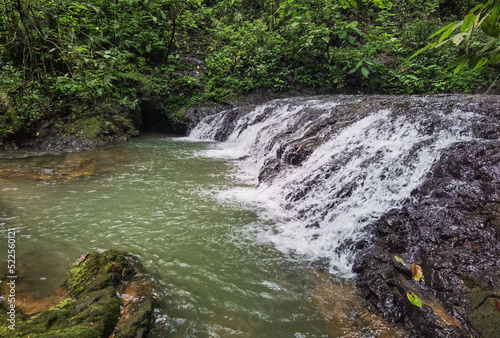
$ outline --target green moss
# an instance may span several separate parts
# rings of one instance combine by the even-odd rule
[[[134,136],[138,136],[139,132],[135,127],[130,120],[122,116],[118,115],[114,115],[112,118],[113,125],[116,130],[114,133],[117,134],[121,133],[125,133],[127,135]]]
[[[130,316],[124,324],[119,328],[117,332],[117,336],[124,338],[132,338],[140,336],[141,337],[146,335],[149,330],[151,316],[153,311],[153,303],[152,299],[144,299],[134,305],[134,310]]]
[[[115,294],[115,290],[112,286],[104,289],[87,294],[78,305],[74,307],[76,315],[70,319],[71,325],[78,325],[82,323],[92,323],[93,328],[104,335],[108,335],[112,332],[120,314],[120,304]]]
[[[58,337],[83,337],[88,338],[107,337],[113,332],[120,316],[120,302],[116,294],[116,286],[135,273],[135,270],[122,254],[115,250],[109,250],[103,253],[90,253],[85,260],[71,270],[67,284],[74,296],[70,302],[66,302],[49,310],[30,317],[25,317],[20,313],[16,313],[16,331],[11,330],[5,325],[0,326],[0,337]],[[120,329],[121,337],[136,337],[139,331],[141,335],[148,331],[153,307],[152,299],[144,298],[134,304],[135,308],[125,325],[125,330]],[[7,323],[7,313],[0,302],[0,321]]]
[[[65,135],[77,135],[83,138],[94,140],[98,138],[101,133],[101,123],[99,119],[95,117],[91,118],[85,119],[80,119],[75,121],[71,123],[64,124],[62,127],[62,133]]]
[[[470,310],[468,316],[470,321],[473,326],[480,334],[482,338],[498,337],[498,329],[500,326],[500,314],[495,303],[500,301],[500,295],[491,292],[486,286],[469,275],[465,275],[462,279],[463,280],[468,292],[466,296],[470,303]]]
[[[85,121],[82,126],[81,130],[84,136],[89,139],[93,139],[97,138],[101,131],[101,124],[98,118],[92,118],[91,119],[85,120]]]
[[[115,250],[109,250],[101,254],[93,252],[79,265],[74,267],[70,272],[70,276],[68,280],[69,292],[76,296],[81,296],[87,293],[102,289],[112,285],[116,285],[126,276],[135,275],[135,271],[122,254]]]

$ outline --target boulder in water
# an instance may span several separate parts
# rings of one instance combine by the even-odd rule
[[[65,283],[71,296],[53,308],[27,317],[21,313],[16,313],[16,319],[15,332],[5,326],[0,329],[1,336],[23,337],[35,336],[52,337],[146,337],[150,329],[155,303],[155,289],[152,282],[147,278],[139,261],[132,256],[123,254],[115,250],[109,250],[102,253],[91,252],[84,259],[79,261],[69,273],[69,278]],[[0,304],[0,320],[6,322],[7,316],[7,311],[4,304]]]

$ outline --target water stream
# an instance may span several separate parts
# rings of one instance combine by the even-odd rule
[[[254,107],[235,108],[231,111],[207,117],[198,124],[190,134],[192,138],[223,141],[214,148],[203,152],[206,157],[236,159],[239,167],[237,176],[254,185],[243,187],[233,187],[219,194],[223,199],[240,201],[258,208],[260,218],[272,220],[272,225],[266,229],[257,228],[258,236],[262,241],[271,243],[285,254],[297,254],[312,262],[324,261],[333,275],[351,276],[351,267],[356,250],[344,243],[355,245],[366,237],[365,227],[393,208],[400,208],[411,196],[411,192],[423,183],[433,164],[439,160],[442,151],[453,144],[472,140],[477,127],[472,122],[481,120],[480,116],[469,110],[460,99],[455,102],[447,98],[397,97],[328,96],[313,98],[294,98],[277,100]]]
[[[365,227],[393,208],[399,208],[412,199],[412,192],[424,181],[444,150],[454,144],[474,140],[484,142],[497,137],[496,121],[489,108],[474,97],[365,97],[337,96],[279,100],[252,107],[242,107],[204,118],[186,138],[153,135],[91,151],[54,155],[28,151],[0,152],[0,161],[0,252],[7,252],[7,228],[18,229],[17,254],[21,278],[19,292],[27,299],[44,297],[60,285],[66,276],[66,268],[83,252],[113,248],[128,252],[141,258],[159,286],[161,306],[157,314],[152,337],[384,337],[401,336],[376,315],[367,311],[349,279],[356,246],[366,239]]]
[[[161,135],[148,135],[128,142],[86,152],[54,155],[31,151],[0,152],[0,252],[7,252],[7,228],[17,228],[17,266],[21,277],[18,286],[18,296],[28,300],[46,297],[66,279],[66,270],[83,252],[113,248],[132,253],[140,258],[160,287],[161,306],[157,315],[152,337],[371,337],[376,331],[382,336],[392,337],[395,333],[375,315],[365,310],[349,282],[338,283],[299,256],[283,253],[270,243],[259,240],[259,229],[268,229],[271,220],[259,217],[258,210],[238,202],[221,199],[223,192],[238,188],[250,188],[249,183],[237,178],[234,161],[222,158],[207,157],[206,153],[217,149],[217,144]]]

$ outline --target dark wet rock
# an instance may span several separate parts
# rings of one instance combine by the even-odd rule
[[[12,141],[4,144],[0,144],[0,148],[7,150],[14,150],[20,148],[25,148],[49,151],[53,153],[72,152],[92,149],[103,146],[111,142],[119,141],[123,141],[139,135],[139,132],[135,126],[132,118],[116,114],[108,116],[106,115],[77,120],[70,123],[66,121],[53,119],[44,121],[32,132],[16,136],[15,143]]]
[[[497,266],[500,258],[500,141],[481,143],[477,141],[457,144],[446,150],[438,163],[434,165],[425,182],[413,192],[411,200],[401,209],[394,209],[372,225],[370,231],[373,235],[372,246],[357,255],[353,269],[358,274],[357,285],[372,305],[384,314],[385,319],[395,322],[403,322],[408,329],[423,337],[498,337],[498,332],[493,327],[500,328],[500,311],[494,304],[500,300],[500,271]],[[414,262],[422,266],[424,278],[419,282],[413,281],[409,268],[404,267],[393,258],[397,255],[408,263]],[[425,300],[422,309],[412,305],[405,296],[406,291],[414,291],[420,298]],[[479,132],[478,136],[491,140],[491,134]]]
[[[403,324],[413,337],[497,337],[493,327],[500,327],[497,323],[500,313],[496,307],[500,285],[500,209],[500,111],[499,97],[494,95],[448,95],[415,97],[395,96],[340,96],[315,97],[319,105],[311,104],[301,110],[297,120],[287,129],[280,128],[261,144],[268,150],[277,149],[275,153],[266,154],[264,165],[260,169],[259,182],[267,184],[298,166],[304,166],[315,150],[345,128],[375,112],[390,111],[390,118],[396,120],[400,117],[413,123],[418,134],[426,136],[403,155],[405,163],[416,163],[423,147],[429,145],[446,133],[455,130],[457,120],[463,115],[467,126],[461,136],[471,137],[443,150],[439,161],[433,165],[424,182],[377,221],[365,228],[366,234],[362,240],[348,240],[336,249],[336,253],[351,252],[357,253],[353,266],[360,292],[388,321]],[[305,177],[286,191],[282,208],[287,210],[291,209],[349,162],[359,149],[353,148],[327,159],[317,174]],[[253,106],[230,109],[218,116],[211,116],[216,125],[211,124],[215,140],[224,141],[237,129],[241,133],[251,125],[245,119]],[[315,214],[325,218],[329,210],[350,198],[353,193],[362,188],[365,177],[360,177],[331,190],[326,208],[313,210]],[[311,98],[291,98],[274,102],[274,113],[287,113],[288,106],[300,105]],[[308,209],[298,211],[294,216],[303,221],[304,228],[321,230],[321,222],[310,222],[307,217],[312,211]],[[422,266],[424,278],[417,282],[413,280],[410,266],[411,262]],[[423,302],[422,308],[411,304],[406,296],[408,291],[414,292]],[[393,168],[386,167],[378,177],[382,182],[400,174],[392,172]],[[260,106],[254,124],[273,113]],[[367,161],[379,161],[375,153],[371,158],[361,161],[356,165],[368,167]],[[467,286],[467,276],[471,277],[479,287]],[[393,258],[397,255],[407,262],[405,267]],[[327,103],[333,101],[336,105],[329,108]],[[387,130],[396,135],[399,130]],[[312,235],[310,240],[314,240],[320,235]],[[453,115],[457,116],[452,118],[441,118]]]
[[[223,102],[204,102],[185,109],[183,114],[183,118],[188,130],[192,128],[200,122],[204,118],[211,115],[214,115],[223,111],[241,108],[243,110],[248,110],[252,106],[270,101],[276,99],[293,97],[298,96],[307,96],[328,94],[336,92],[330,88],[297,88],[281,92],[275,92],[271,89],[263,90],[258,90],[252,91],[244,95],[226,97]]]
[[[301,164],[305,160],[312,154],[311,150],[306,148],[300,144],[297,143],[289,145],[281,145],[278,151],[277,156],[279,158],[285,163],[290,165],[297,166]]]
[[[69,277],[65,284],[71,296],[50,309],[30,316],[26,316],[18,310],[16,314],[16,330],[13,331],[6,327],[0,328],[1,336],[21,337],[146,337],[150,330],[155,304],[153,283],[146,276],[142,267],[137,259],[114,250],[109,250],[102,253],[91,252],[81,259],[69,273]],[[0,303],[0,320],[6,321],[7,314],[5,303]]]

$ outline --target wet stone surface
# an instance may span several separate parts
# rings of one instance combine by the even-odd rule
[[[412,336],[431,337],[498,337],[500,321],[500,211],[500,98],[495,95],[447,95],[416,97],[394,96],[339,96],[292,98],[260,106],[235,108],[222,114],[212,116],[201,122],[209,125],[204,135],[202,125],[196,132],[204,137],[219,141],[241,138],[252,128],[260,128],[253,141],[256,145],[248,150],[257,158],[263,158],[258,180],[262,186],[271,187],[273,197],[287,213],[302,222],[303,238],[314,245],[323,236],[332,235],[326,230],[346,213],[356,221],[349,228],[356,236],[342,238],[342,243],[331,243],[332,251],[339,256],[355,257],[352,268],[357,275],[356,283],[363,296],[390,322],[404,324]],[[430,154],[438,157],[420,177],[411,175],[418,171],[421,159]],[[412,279],[410,263],[421,265],[424,277],[418,282]],[[360,207],[367,199],[374,199],[380,208],[360,217],[367,208]],[[414,306],[406,296],[410,290],[422,300],[422,307]],[[318,167],[311,172],[298,169],[318,162]],[[408,145],[408,141],[413,142],[406,151],[398,153],[396,147]],[[377,191],[396,197],[391,205],[391,199],[378,195]],[[342,143],[360,130],[365,134]],[[405,198],[397,193],[412,186]],[[455,139],[445,145],[441,141],[450,135]],[[319,148],[325,153],[324,158],[314,157]],[[407,266],[395,261],[395,256],[402,258]],[[289,179],[296,172],[302,173],[297,179]],[[413,181],[407,177],[413,177],[420,182],[413,187]],[[366,118],[371,125],[362,124]],[[302,105],[298,113],[293,109]],[[348,129],[360,122],[359,127]],[[384,184],[384,190],[376,190]]]
[[[407,328],[424,337],[494,337],[498,335],[492,327],[500,328],[500,311],[494,304],[500,300],[500,271],[497,266],[500,259],[500,202],[500,142],[488,143],[471,142],[458,144],[445,151],[440,161],[434,165],[424,184],[412,193],[411,200],[401,209],[394,209],[369,228],[373,238],[369,247],[358,254],[353,270],[358,273],[357,284],[371,304],[384,314],[385,318],[394,322],[404,322]],[[418,296],[441,304],[447,316],[453,317],[456,322],[443,321],[443,315],[424,303],[421,309],[412,305],[404,295],[413,289]],[[397,255],[407,263],[415,262],[423,268],[423,279],[418,282],[413,281],[411,273],[393,258]]]
[[[149,278],[144,275],[142,266],[136,258],[121,253],[115,250],[109,250],[102,253],[91,252],[83,255],[69,272],[69,277],[60,288],[47,297],[36,301],[39,305],[36,309],[30,304],[21,305],[17,310],[15,332],[3,325],[0,329],[0,335],[7,337],[120,337],[146,337],[151,326],[155,304],[155,288]],[[0,319],[5,322],[8,315],[5,304],[0,303]],[[54,307],[54,301],[58,302]]]

